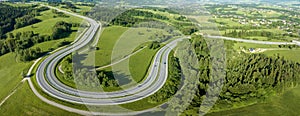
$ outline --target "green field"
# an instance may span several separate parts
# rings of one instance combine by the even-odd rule
[[[241,47],[245,49],[246,50],[251,49],[249,48],[253,48],[256,49],[254,48],[271,49],[275,49],[273,50],[268,50],[264,52],[261,53],[271,57],[278,55],[286,59],[287,60],[295,61],[296,62],[300,62],[300,53],[299,55],[300,50],[299,48],[293,49],[289,50],[291,49],[285,48],[279,48],[278,45],[267,45],[259,44],[247,43],[235,42],[233,48],[234,50],[238,51],[242,51],[241,48]]]
[[[48,10],[41,13],[41,16],[37,16],[38,19],[42,20],[41,22],[31,25],[21,28],[17,29],[11,32],[14,33],[21,32],[32,31],[36,34],[45,35],[51,35],[52,33],[52,29],[56,22],[63,21],[70,23],[82,23],[83,20],[79,18],[73,16],[62,18],[64,17],[61,17],[53,18],[54,15],[51,10]],[[34,45],[32,48],[34,48],[38,47],[42,49],[42,51],[46,52],[50,51],[49,48],[55,49],[59,47],[58,45],[62,42],[65,41],[69,42],[73,42],[80,32],[76,32],[79,30],[81,31],[84,30],[78,27],[72,27],[73,32],[71,33],[69,37],[64,38],[56,40],[48,41]]]
[[[240,47],[243,47],[247,49],[254,48],[279,48],[278,45],[268,45],[260,44],[248,43],[236,42],[233,47],[235,50],[240,50]]]
[[[159,50],[159,48],[155,50],[149,49],[150,48],[146,48],[144,49],[138,53],[132,56],[129,61],[129,67],[132,77],[135,82],[140,83],[146,76],[151,63],[152,63],[153,58],[158,50]]]
[[[261,116],[295,116],[299,115],[300,112],[298,108],[300,107],[300,88],[298,87],[290,90],[286,90],[282,95],[275,96],[273,97],[268,101],[264,103],[260,103],[253,105],[241,108],[225,111],[224,111],[213,113],[208,114],[207,116],[218,116],[222,115],[239,116],[254,116],[252,115]]]
[[[34,115],[53,115],[56,113],[61,114],[65,114],[63,113],[69,114],[64,111],[48,105],[38,99],[34,95],[29,89],[27,84],[20,87],[20,89],[4,103],[0,110],[3,115],[15,115],[19,114]],[[1,81],[0,83],[0,87],[3,88],[0,92],[0,99],[2,100],[14,90],[14,89],[20,82],[23,79],[21,74],[27,74],[28,70],[33,63],[31,62],[18,62],[15,57],[15,53],[10,53],[0,56],[0,77]],[[70,16],[69,18],[59,18],[61,17],[53,18],[54,14],[49,10],[41,13],[41,16],[36,16],[43,21],[41,22],[21,28],[12,31],[12,33],[28,31],[34,31],[35,34],[46,35],[50,35],[52,32],[52,28],[56,22],[60,21],[64,21],[77,23],[81,23],[83,21],[78,18]],[[70,41],[70,42],[74,40],[77,33],[78,28],[73,28],[74,31],[69,37],[57,40],[49,41],[37,44],[31,48],[40,47],[43,51],[48,52],[50,47],[54,49],[58,48],[58,44],[63,41]]]
[[[13,90],[22,79],[23,79],[22,74],[23,71],[23,74],[27,74],[27,71],[30,67],[32,63],[30,62],[25,63],[21,62],[17,62],[15,56],[17,54],[13,53],[9,53],[0,57],[0,81],[0,88],[2,88],[0,92],[0,100],[2,101],[9,93],[13,91]]]
[[[56,22],[63,21],[70,23],[82,23],[82,19],[73,16],[67,17],[58,17],[54,18],[55,14],[53,14],[51,10],[48,10],[41,13],[41,16],[37,16],[38,19],[42,20],[41,22],[28,26],[14,30],[12,33],[28,31],[32,31],[37,34],[38,32],[41,35],[51,35],[52,33],[52,29],[56,23]],[[73,29],[76,33],[77,29],[77,28],[73,28]]]
[[[78,115],[55,107],[48,104],[42,101],[37,97],[35,95],[31,90],[27,82],[26,82],[22,84],[15,94],[14,94],[2,105],[0,110],[0,114],[4,116],[8,116],[21,115],[19,114],[26,115],[41,115],[46,116],[61,115],[76,116]]]
[[[300,49],[292,49],[292,50],[276,51],[267,51],[263,53],[269,56],[274,56],[278,54],[280,55],[278,56],[280,56],[286,59],[286,60],[290,60],[295,62],[299,62],[300,64],[300,56],[299,52],[300,54]]]
[[[111,26],[113,27],[109,27],[105,28],[100,37],[99,40],[97,47],[99,47],[99,51],[98,49],[95,53],[96,60],[95,65],[98,66],[102,66],[107,65],[111,63],[111,57],[112,51],[116,42],[118,41],[121,36],[127,29],[128,28],[123,27]]]

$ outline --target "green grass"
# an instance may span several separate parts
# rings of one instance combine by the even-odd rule
[[[28,85],[22,85],[19,91],[13,95],[14,97],[10,98],[5,104],[8,104],[3,106],[3,111],[1,107],[1,114],[10,115],[16,114],[20,113],[28,115],[33,115],[37,114],[46,115],[52,115],[57,112],[64,112],[61,110],[57,110],[57,108],[51,107],[33,97],[34,95],[28,89]],[[16,62],[14,53],[8,53],[8,54],[0,56],[0,80],[1,78],[0,87],[3,88],[0,92],[0,98],[1,100],[9,94],[17,85],[22,79],[21,73],[27,74],[28,68],[34,63],[30,62]],[[28,26],[12,31],[12,33],[28,31],[34,31],[34,33],[42,35],[50,35],[52,32],[52,28],[55,24],[55,23],[59,21],[63,21],[81,23],[82,20],[78,18],[70,16],[69,18],[53,18],[53,14],[50,10],[40,13],[43,15],[36,17],[42,20],[42,22],[37,23],[31,26]],[[73,41],[76,35],[76,30],[79,28],[73,28],[74,31],[69,37],[58,40],[56,40],[40,43],[33,46],[32,48],[39,47],[44,51],[49,51],[49,48],[54,48],[54,49],[58,48],[58,44],[64,40],[69,41]],[[14,100],[14,98],[17,99],[18,100]]]
[[[95,52],[96,62],[96,66],[102,66],[107,65],[111,63],[111,59],[112,51],[114,47],[115,44],[121,36],[127,29],[128,28],[116,26],[111,26],[113,27],[109,27],[105,28],[101,35],[97,46],[101,49]]]
[[[280,54],[278,55],[284,58],[284,59],[296,62],[299,62],[300,64],[300,56],[299,52],[300,54],[300,49],[291,49],[293,50],[288,50],[272,51],[267,51],[263,53],[269,56],[274,56],[278,54]]]
[[[264,48],[269,49],[267,48],[275,49],[279,49],[277,50],[268,50],[262,53],[263,54],[268,55],[266,56],[270,56],[272,57],[278,55],[285,58],[286,60],[290,60],[296,62],[300,62],[300,53],[299,55],[300,50],[299,48],[295,49],[288,50],[290,49],[284,50],[278,50],[281,49],[277,46],[279,45],[265,45],[261,44],[247,43],[235,42],[233,48],[233,49],[237,51],[241,51],[240,47],[242,47],[246,49],[247,50],[251,48]]]
[[[255,48],[279,48],[278,45],[266,45],[260,44],[248,43],[236,42],[233,47],[233,49],[241,51],[239,50],[241,50],[240,47],[245,47],[246,49]]]
[[[35,33],[39,33],[41,35],[51,35],[52,33],[52,29],[56,23],[56,22],[63,21],[70,23],[81,23],[82,21],[82,19],[73,16],[67,17],[61,17],[53,18],[54,15],[51,10],[48,10],[41,13],[41,16],[37,16],[38,19],[42,20],[41,22],[28,26],[14,30],[12,33],[22,32],[27,31],[33,31]],[[78,28],[73,28],[73,30],[76,30]]]
[[[222,115],[239,116],[255,116],[253,115],[260,116],[283,116],[281,115],[290,116],[295,116],[300,114],[299,108],[300,106],[300,87],[298,87],[290,90],[288,90],[281,95],[278,95],[273,97],[268,101],[264,103],[260,103],[245,107],[231,110],[212,113],[211,113],[206,116],[218,116]]]
[[[21,74],[22,74],[23,71],[25,75],[26,73],[27,75],[27,71],[30,67],[32,63],[33,62],[25,62],[27,63],[21,62],[17,62],[15,56],[17,54],[13,53],[7,53],[9,54],[2,55],[0,58],[0,81],[0,89],[1,87],[0,96],[0,100],[3,100],[9,93],[13,91],[13,90],[16,86],[23,78]]]
[[[4,116],[24,115],[41,115],[46,116],[57,115],[61,115],[76,116],[79,114],[76,114],[57,108],[46,103],[42,101],[37,97],[34,94],[31,90],[27,82],[22,84],[15,94],[14,94],[2,105],[0,110],[0,114]]]
[[[155,50],[151,49],[150,49],[147,47],[138,53],[132,56],[129,61],[129,67],[131,75],[134,81],[138,83],[142,81],[145,77],[147,73],[153,59],[153,58],[158,50],[159,50],[159,48]]]
[[[12,33],[31,31],[32,31],[36,34],[45,35],[51,35],[52,33],[52,29],[55,24],[60,21],[64,21],[70,23],[82,23],[83,20],[79,18],[72,16],[65,18],[61,17],[53,18],[54,15],[51,10],[48,10],[41,13],[41,16],[37,16],[38,19],[42,20],[41,22],[31,25],[21,28],[12,31]],[[38,44],[34,45],[32,48],[40,47],[44,52],[48,52],[49,50],[49,48],[51,48],[55,49],[59,47],[58,44],[64,41],[73,42],[77,35],[78,35],[77,31],[82,29],[76,27],[72,27],[73,32],[71,33],[69,37],[64,38],[56,40],[48,41]]]

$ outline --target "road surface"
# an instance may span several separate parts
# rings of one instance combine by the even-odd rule
[[[250,40],[238,38],[234,38],[221,36],[217,36],[205,35],[204,37],[215,39],[221,39],[234,41],[248,43],[260,44],[271,45],[295,45],[298,43],[294,42],[276,42],[266,41]]]

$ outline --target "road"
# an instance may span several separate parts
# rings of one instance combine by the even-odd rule
[[[79,17],[84,19],[89,22],[90,26],[89,28],[81,38],[70,46],[56,52],[52,54],[43,61],[42,61],[37,70],[36,75],[36,79],[39,86],[43,91],[53,97],[61,100],[79,104],[98,105],[112,105],[128,103],[140,100],[149,96],[153,94],[159,90],[164,84],[167,78],[168,74],[168,67],[167,69],[168,61],[168,57],[171,50],[176,46],[177,42],[182,40],[184,38],[174,40],[162,48],[158,51],[155,57],[148,76],[142,83],[135,87],[124,90],[113,92],[94,92],[78,90],[65,85],[60,82],[56,77],[55,73],[55,69],[59,61],[66,56],[79,49],[85,47],[88,43],[92,41],[99,27],[101,30],[101,26],[94,20],[89,18],[48,6],[51,8],[67,14]]]
[[[55,73],[55,69],[59,61],[68,55],[77,50],[84,47],[90,43],[93,39],[97,33],[98,29],[102,30],[102,26],[93,19],[76,14],[65,11],[49,6],[47,6],[61,12],[81,18],[87,21],[90,25],[89,27],[79,39],[70,46],[62,49],[52,54],[44,60],[41,63],[38,67],[36,74],[36,79],[39,86],[44,92],[53,97],[61,100],[79,104],[98,105],[112,105],[123,104],[132,102],[140,100],[149,96],[153,94],[159,90],[163,86],[167,79],[168,75],[168,60],[169,54],[173,48],[174,49],[178,42],[184,39],[184,38],[177,39],[169,43],[163,47],[157,52],[151,65],[148,77],[142,83],[135,87],[124,90],[113,92],[94,92],[78,90],[65,85],[60,82],[56,77]],[[291,42],[273,42],[250,40],[246,40],[237,38],[233,38],[218,36],[207,36],[208,38],[229,40],[243,42],[261,44],[271,44],[275,45],[290,44],[296,44]]]
[[[221,39],[234,41],[248,43],[260,44],[271,45],[295,45],[298,43],[294,42],[276,42],[266,41],[250,40],[243,39],[239,38],[235,38],[220,36],[215,36],[207,35],[203,37],[205,37],[215,39]]]

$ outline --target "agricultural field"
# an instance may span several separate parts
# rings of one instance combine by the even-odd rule
[[[209,22],[216,23],[220,29],[220,33],[225,36],[236,37],[247,39],[269,41],[291,41],[299,38],[298,27],[298,22],[294,21],[299,19],[297,16],[290,19],[285,19],[282,17],[289,17],[289,14],[294,14],[293,11],[285,10],[278,6],[270,7],[263,7],[252,5],[245,5],[247,6],[239,5],[209,5],[205,8],[212,13],[211,16],[212,18],[208,20]],[[258,34],[260,32],[265,33],[269,33],[268,35]]]

